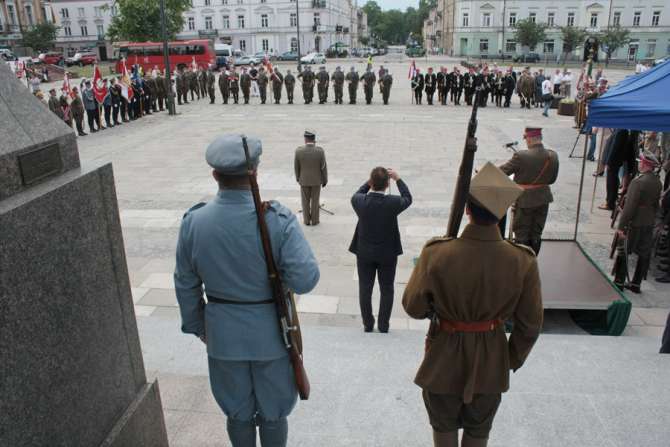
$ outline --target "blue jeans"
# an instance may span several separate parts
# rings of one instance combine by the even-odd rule
[[[548,110],[549,110],[551,106],[552,100],[549,100],[544,102],[544,110],[543,114],[546,116],[548,116]]]
[[[594,160],[595,158],[596,145],[597,137],[597,133],[592,133],[590,137],[590,143],[587,158],[589,160]]]

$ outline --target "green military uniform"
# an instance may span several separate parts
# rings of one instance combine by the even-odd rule
[[[198,81],[198,77],[197,72],[193,70],[188,72],[187,77],[188,75],[188,84],[192,102],[194,99],[194,92],[198,100],[200,99],[200,94]]]
[[[238,104],[239,88],[239,77],[237,73],[234,70],[230,73],[229,78],[229,84],[230,92],[233,98],[235,104]]]
[[[320,207],[320,191],[322,186],[325,187],[328,181],[327,166],[324,150],[313,142],[311,142],[297,148],[295,152],[294,167],[296,179],[301,187],[302,208],[303,218],[305,225],[315,225],[319,224]],[[305,136],[310,138],[315,135],[310,132],[305,132]]]
[[[210,98],[210,104],[214,104],[215,102],[215,88],[216,78],[214,74],[211,70],[208,70],[206,74],[207,77],[206,80],[207,91]]]
[[[186,72],[180,70],[177,75],[176,82],[178,104],[182,106],[182,100],[184,104],[188,104],[188,78]]]
[[[317,89],[319,97],[319,104],[324,104],[327,102],[328,90],[330,78],[324,67],[320,67],[319,73],[316,76],[318,82],[317,85]]]
[[[515,241],[533,248],[536,254],[540,251],[542,233],[547,219],[549,204],[554,200],[549,186],[556,181],[559,169],[558,155],[554,151],[545,149],[541,142],[523,150],[516,152],[512,158],[499,168],[507,175],[514,175],[514,181],[525,190],[514,205],[514,217],[512,226]],[[541,129],[535,128],[527,128],[525,132],[541,137]]]
[[[348,83],[349,100],[350,98],[349,104],[355,104],[356,102],[357,91],[359,80],[359,74],[355,71],[354,67],[351,67],[351,71],[346,75],[345,79]]]
[[[364,89],[366,104],[371,104],[373,96],[374,86],[376,82],[376,77],[373,71],[369,67],[362,77],[364,84]]]
[[[315,78],[314,75],[309,66],[307,66],[304,71],[298,74],[298,78],[302,78],[302,84],[303,96],[305,104],[310,104],[313,99],[313,90]]]
[[[78,92],[74,92],[74,97],[71,104],[71,111],[76,125],[77,131],[79,136],[83,136],[87,135],[84,131],[83,127],[83,123],[85,111],[83,103],[80,96],[79,96]]]
[[[288,70],[286,75],[284,78],[284,84],[286,88],[286,89],[288,104],[293,104],[294,91],[295,83],[296,81],[294,76],[292,75],[290,70]]]
[[[261,104],[265,104],[267,99],[267,88],[269,80],[265,71],[262,67],[259,71],[257,78],[257,83],[259,91],[260,98],[261,100]]]
[[[242,92],[244,100],[244,104],[248,104],[250,95],[251,83],[251,77],[246,70],[243,70],[240,80],[240,85]]]
[[[202,68],[201,67],[198,71],[198,76],[197,76],[200,95],[202,98],[206,97],[208,88],[207,87],[207,72]]]
[[[503,393],[509,389],[509,370],[515,371],[523,365],[541,330],[543,313],[538,265],[534,253],[527,247],[503,240],[495,222],[505,214],[508,207],[522,191],[490,162],[472,179],[469,197],[470,214],[475,216],[474,205],[487,216],[485,221],[472,220],[457,239],[443,237],[430,240],[424,247],[405,289],[402,304],[412,318],[423,319],[434,313],[436,318],[435,329],[428,338],[424,358],[414,381],[422,389],[424,401],[432,428],[436,447],[458,447],[458,429],[464,429],[463,445],[482,447],[486,446],[490,430]],[[511,336],[507,339],[503,321],[514,321]]]
[[[343,87],[345,79],[344,73],[341,70],[338,66],[332,76],[333,86],[335,98],[335,104],[342,104],[343,94]]]
[[[224,69],[219,76],[218,83],[219,87],[223,100],[223,104],[228,104],[230,93],[230,84],[229,75],[228,71]]]
[[[278,68],[275,68],[271,76],[272,82],[272,86],[275,104],[280,104],[281,98],[282,88],[284,79],[283,75],[279,72]]]
[[[60,100],[55,95],[55,90],[52,89],[50,92],[50,96],[48,101],[48,105],[49,109],[61,119],[63,119],[64,116],[63,111],[60,104]]]
[[[637,264],[631,284],[627,285],[634,293],[639,293],[641,281],[645,279],[649,267],[653,245],[653,231],[656,215],[659,207],[662,187],[659,177],[651,170],[641,174],[631,181],[626,194],[624,206],[618,224],[618,230],[627,234],[625,240],[620,240],[620,244],[627,246],[628,253],[621,250],[619,256],[623,257],[630,253],[638,254]],[[618,259],[615,265],[615,284],[622,289],[627,273],[627,263],[623,259]],[[646,150],[641,159],[641,163],[647,160],[655,167],[659,165],[657,158]]]
[[[167,90],[165,81],[165,77],[159,74],[155,79],[156,91],[155,93],[158,104],[158,110],[163,111],[166,103],[167,95]]]
[[[381,80],[382,88],[382,93],[383,103],[388,106],[388,102],[393,81],[391,73],[387,70],[386,70]]]

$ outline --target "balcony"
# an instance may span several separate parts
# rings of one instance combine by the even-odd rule
[[[326,8],[326,0],[313,0],[312,3],[312,8],[316,9],[321,8]]]

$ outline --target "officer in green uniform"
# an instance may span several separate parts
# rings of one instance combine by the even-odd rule
[[[390,70],[386,69],[382,77],[381,82],[383,102],[386,105],[388,105],[392,83],[393,83],[393,78]]]
[[[343,96],[343,89],[345,78],[344,74],[341,70],[341,66],[337,66],[335,71],[332,76],[333,85],[335,98],[335,104],[342,104]]]
[[[349,74],[348,72],[345,79],[348,83],[349,100],[350,98],[349,104],[356,104],[357,88],[358,88],[359,78],[358,72],[356,72],[355,67],[351,66]]]
[[[188,79],[187,74],[182,67],[178,72],[176,80],[177,97],[178,101],[178,105],[188,104]]]
[[[198,76],[198,84],[199,88],[200,96],[204,98],[207,94],[207,73],[203,67],[200,67],[197,74]]]
[[[198,100],[200,100],[200,93],[198,81],[198,77],[197,73],[195,69],[191,69],[188,73],[188,84],[190,92],[191,97],[191,101],[195,101],[194,92]]]
[[[314,83],[315,79],[314,74],[311,70],[310,66],[306,66],[304,70],[297,75],[297,77],[302,79],[302,86],[304,102],[306,104],[310,104],[313,99],[313,91]]]
[[[257,83],[259,91],[260,98],[261,100],[261,104],[265,104],[267,99],[267,88],[269,79],[265,70],[262,66],[259,70],[257,78]]]
[[[218,192],[210,202],[195,205],[184,215],[177,244],[174,283],[182,320],[181,331],[199,337],[207,347],[211,390],[218,404],[227,417],[227,432],[233,447],[256,447],[257,425],[262,446],[283,447],[287,445],[288,417],[297,401],[295,377],[287,351],[282,339],[264,257],[253,198],[251,193],[241,135],[218,136],[207,148],[206,161],[213,169],[213,176],[218,185]],[[285,286],[299,294],[306,294],[315,287],[319,279],[318,264],[296,218],[289,209],[271,200],[264,214],[275,261]],[[247,141],[255,175],[262,149],[261,140],[248,136]]]
[[[658,159],[652,152],[646,151],[640,156],[638,168],[640,174],[629,184],[623,209],[618,224],[619,241],[628,251],[620,250],[619,256],[625,256],[629,253],[634,253],[638,255],[636,267],[631,283],[625,283],[628,272],[627,262],[617,261],[614,282],[621,290],[625,287],[636,293],[640,293],[641,280],[645,279],[650,263],[653,244],[653,233],[656,215],[659,208],[662,186],[659,178],[654,171],[660,164]]]
[[[239,92],[239,76],[236,71],[235,67],[232,67],[229,76],[229,84],[230,92],[233,98],[235,104],[238,104]]]
[[[317,89],[319,96],[319,104],[325,104],[327,101],[328,92],[330,77],[327,72],[324,66],[319,68],[319,72],[317,75]]]
[[[275,104],[280,104],[283,84],[284,78],[277,67],[275,67],[271,75],[273,95],[274,95]]]
[[[374,73],[370,67],[368,67],[362,78],[364,85],[364,89],[366,104],[370,105],[373,97],[374,86],[376,82],[376,77]]]
[[[210,98],[210,104],[214,104],[215,102],[215,89],[216,77],[210,67],[210,69],[207,70],[206,75],[206,82],[207,92]]]
[[[291,72],[291,70],[287,70],[287,72],[284,78],[284,84],[286,88],[287,98],[288,104],[293,104],[294,91],[296,80],[294,76]]]
[[[514,216],[512,226],[515,242],[531,247],[536,254],[540,252],[542,234],[548,214],[549,203],[554,202],[550,187],[557,179],[559,168],[558,155],[552,150],[546,149],[542,142],[542,128],[526,127],[524,136],[528,149],[515,152],[514,157],[499,168],[507,175],[514,175],[514,181],[525,191],[514,204]]]
[[[249,104],[250,93],[251,85],[251,77],[248,72],[246,68],[243,68],[241,77],[240,78],[240,85],[242,92],[244,100],[244,104]]]
[[[223,99],[223,104],[228,104],[230,93],[230,76],[227,68],[224,68],[222,72],[220,73],[218,81],[219,88]]]

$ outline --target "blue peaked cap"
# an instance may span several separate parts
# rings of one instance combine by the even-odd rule
[[[247,166],[242,139],[244,135],[238,134],[226,134],[218,137],[206,148],[206,161],[213,169],[222,174],[231,175],[245,175],[247,172]],[[252,166],[254,169],[258,166],[262,152],[262,144],[259,138],[252,136],[247,136],[246,139]]]

